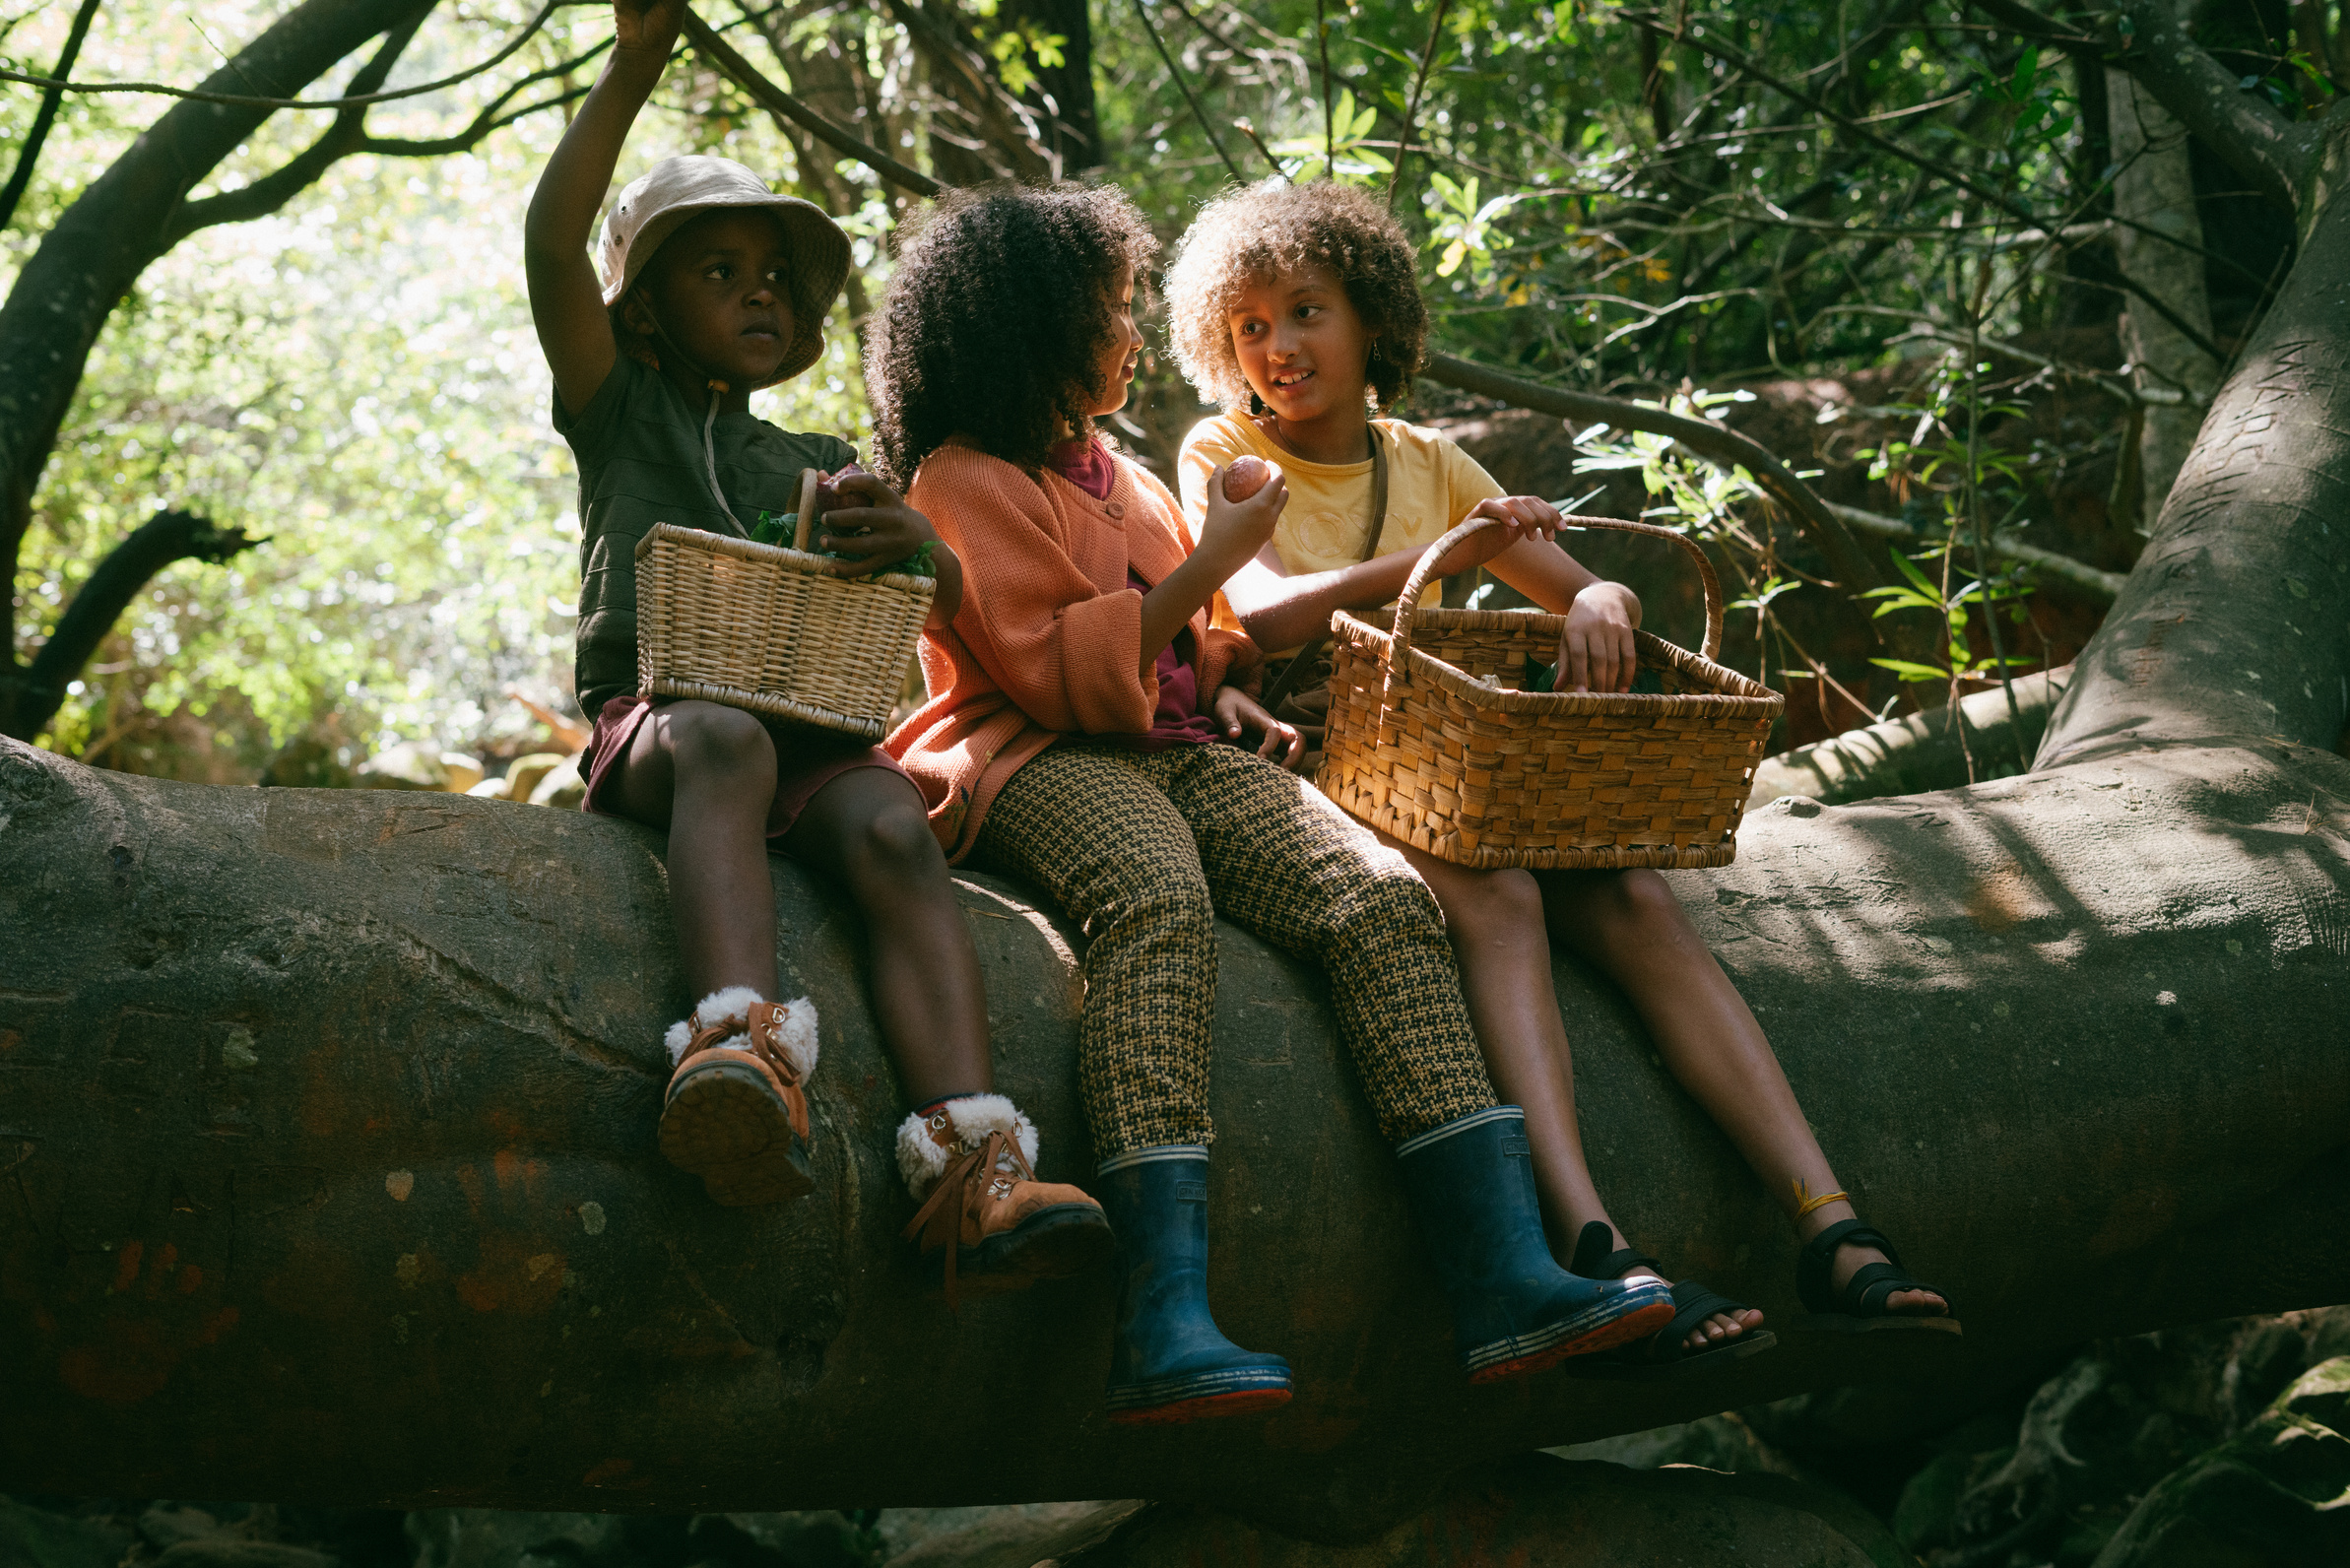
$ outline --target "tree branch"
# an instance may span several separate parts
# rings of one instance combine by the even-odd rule
[[[264,541],[249,538],[240,527],[222,528],[190,512],[164,508],[110,551],[77,594],[26,671],[8,718],[7,734],[28,741],[52,718],[65,697],[66,688],[134,598],[159,571],[183,558],[218,563]]]
[[[1767,448],[1729,427],[1613,398],[1566,390],[1513,376],[1449,355],[1431,353],[1423,375],[1426,379],[1564,420],[1602,421],[1611,425],[1667,435],[1704,459],[1724,466],[1743,465],[1761,487],[1789,512],[1843,585],[1852,590],[1876,584],[1888,575],[1875,567],[1832,508],[1783,465]]]
[[[882,178],[916,196],[937,197],[945,188],[939,181],[899,162],[816,113],[759,72],[690,9],[684,13],[682,32],[693,47],[761,106],[796,125],[844,156],[861,161]]]
[[[59,76],[50,78],[0,68],[0,80],[82,94],[139,94],[233,107],[342,112],[370,104],[429,95],[486,73],[513,55],[539,32],[561,0],[549,0],[546,6],[510,40],[488,59],[444,78],[392,91],[369,91],[329,99],[310,99],[228,94],[179,88],[158,82],[70,82]]]
[[[2325,136],[2316,124],[2291,122],[2273,105],[2241,90],[2237,78],[2197,44],[2176,16],[2176,6],[2144,0],[2124,5],[2109,36],[2086,40],[2016,0],[1969,0],[1976,9],[2024,35],[2047,39],[2074,51],[2090,40],[2103,46],[2105,61],[2138,79],[2171,113],[2268,197],[2297,212],[2303,187],[2316,174]]]
[[[2105,571],[2057,552],[2032,544],[2007,531],[1993,531],[1988,542],[1988,553],[1994,557],[2030,565],[2045,576],[2059,579],[2090,600],[2105,605],[2113,604],[2126,579],[2124,574]],[[1826,503],[1831,512],[1850,527],[1900,543],[1916,546],[1938,541],[1916,530],[1903,520],[1837,503]]]
[[[224,223],[250,221],[274,213],[319,178],[335,162],[359,150],[365,141],[364,105],[345,108],[317,141],[274,171],[236,190],[182,204],[165,229],[165,249],[200,229]],[[362,95],[372,94],[386,78],[399,57],[420,31],[428,12],[422,12],[412,21],[386,34],[383,43],[355,76],[351,85]]]
[[[7,187],[0,194],[0,229],[8,226],[29,184],[64,94],[63,80],[68,78],[98,8],[99,0],[82,0],[54,71],[59,83],[44,90],[41,103],[24,142]]]
[[[430,158],[469,150],[488,135],[528,115],[583,98],[593,86],[577,86],[509,113],[498,112],[514,98],[538,82],[566,78],[609,48],[613,40],[607,39],[575,57],[516,80],[485,106],[467,127],[446,137],[427,140],[366,137],[352,151],[390,157]]]

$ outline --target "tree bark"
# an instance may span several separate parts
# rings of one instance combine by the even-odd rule
[[[2114,238],[2122,274],[2159,297],[2207,342],[2213,333],[2201,249],[2204,239],[2189,168],[2187,133],[2151,93],[2121,70],[2107,70],[2114,160],[2120,166],[2112,193],[2116,215],[2156,232],[2119,226]],[[2194,339],[2152,310],[2130,309],[2121,323],[2123,349],[2138,386],[2208,395],[2221,368]],[[2140,422],[2138,472],[2140,486],[2130,523],[2142,529],[2156,519],[2202,422],[2200,407],[2180,404],[2145,407]]]
[[[2350,1251],[2313,1241],[2350,1224],[2350,1014],[2339,1005],[2350,910],[2350,761],[2276,743],[2155,751],[1964,791],[1750,817],[1735,866],[1671,879],[1702,933],[1759,1013],[1841,1177],[1917,1269],[1955,1293],[1964,1340],[1796,1336],[1719,1378],[1658,1386],[1542,1379],[1481,1392],[1462,1380],[1442,1304],[1313,970],[1222,928],[1211,1181],[1218,1320],[1240,1342],[1292,1357],[1298,1399],[1270,1419],[1159,1430],[1107,1427],[1100,1416],[1113,1287],[1102,1275],[944,1311],[897,1235],[913,1209],[894,1172],[893,1130],[905,1112],[872,1023],[856,917],[789,862],[774,864],[783,975],[820,1009],[816,1194],[783,1209],[719,1209],[654,1149],[666,1025],[688,1004],[671,941],[658,836],[618,820],[440,795],[192,786],[102,772],[0,742],[0,1486],[6,1490],[615,1510],[873,1506],[1141,1495],[1206,1502],[1322,1536],[1378,1530],[1466,1464],[1852,1381],[1978,1376],[2017,1355],[2087,1337],[2350,1299]],[[1599,1184],[1637,1244],[1787,1322],[1795,1238],[1725,1139],[1663,1074],[1637,1021],[1603,980],[1560,962],[1584,1129]],[[1077,1093],[1075,939],[1017,888],[974,876],[961,888],[987,975],[1001,1084],[1042,1127],[1041,1176],[1082,1182],[1091,1168]],[[1018,1441],[981,1444],[941,1410],[988,1410],[1016,1399]]]
[[[2035,752],[2052,711],[2069,679],[2070,667],[2018,678],[2012,683],[2016,709],[2011,713],[2005,690],[1979,691],[1953,703],[1857,729],[1766,758],[1757,766],[1747,807],[1751,813],[1782,797],[1800,797],[1826,806],[1955,787],[2014,775],[2016,755]]]

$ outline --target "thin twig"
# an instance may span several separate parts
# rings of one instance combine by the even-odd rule
[[[435,81],[400,89],[330,99],[288,98],[218,94],[151,82],[74,82],[0,68],[0,80],[81,94],[140,94],[232,106],[304,110],[340,110],[427,95],[462,83],[496,67],[524,46],[544,26],[561,0],[547,0],[547,4],[507,44],[482,63]],[[231,58],[230,69],[238,69]]]
[[[1246,178],[1219,138],[1180,68],[1170,53],[1148,12],[1145,0],[1133,0],[1134,8],[1170,74],[1209,143],[1236,182],[1246,184]]]
[[[921,197],[936,197],[946,188],[941,182],[893,159],[816,113],[759,72],[690,9],[684,12],[682,30],[692,46],[763,107],[797,125],[836,151],[861,162],[885,180]]]
[[[1406,104],[1403,123],[1386,200],[1387,209],[1392,212],[1416,123],[1416,110],[1440,36],[1442,23],[1450,0],[1436,0],[1427,43],[1423,51]]]
[[[5,191],[0,191],[0,229],[7,228],[29,184],[42,147],[62,100],[63,87],[45,89],[42,100],[19,153],[18,160]],[[82,0],[54,71],[59,82],[68,78],[101,0]]]
[[[1331,69],[1328,45],[1328,23],[1325,17],[1325,0],[1316,0],[1316,33],[1320,59],[1320,85],[1325,126],[1325,148],[1324,178],[1331,179],[1335,168],[1335,131],[1331,86]]]

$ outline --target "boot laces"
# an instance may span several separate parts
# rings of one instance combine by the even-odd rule
[[[687,1056],[718,1046],[739,1034],[748,1038],[750,1051],[770,1066],[787,1088],[800,1083],[800,1071],[782,1048],[781,1034],[786,1009],[780,1005],[760,1003],[751,1011],[763,1013],[756,1028],[747,1013],[735,1013],[705,1023],[697,1011],[692,1017],[694,1028],[685,1052]]]
[[[920,1236],[923,1251],[944,1247],[945,1294],[950,1310],[960,1309],[955,1267],[961,1236],[966,1228],[976,1231],[988,1201],[1008,1199],[1019,1181],[1034,1179],[1013,1139],[1005,1132],[995,1130],[979,1143],[961,1143],[957,1159],[948,1166],[902,1234],[903,1240]],[[932,1127],[940,1127],[944,1114],[932,1118]]]

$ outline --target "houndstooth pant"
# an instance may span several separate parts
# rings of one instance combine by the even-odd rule
[[[1396,1143],[1495,1102],[1471,1029],[1442,916],[1432,893],[1401,858],[1319,797],[1305,781],[1247,751],[1215,743],[1143,753],[1071,737],[1029,760],[1005,784],[986,815],[976,847],[981,861],[1044,886],[1085,935],[1079,1078],[1099,1158],[1146,1147],[1212,1142],[1207,1092],[1217,958],[1212,920],[1219,913],[1273,945],[1319,961],[1328,972],[1341,1033],[1359,1069],[1383,1135]]]

